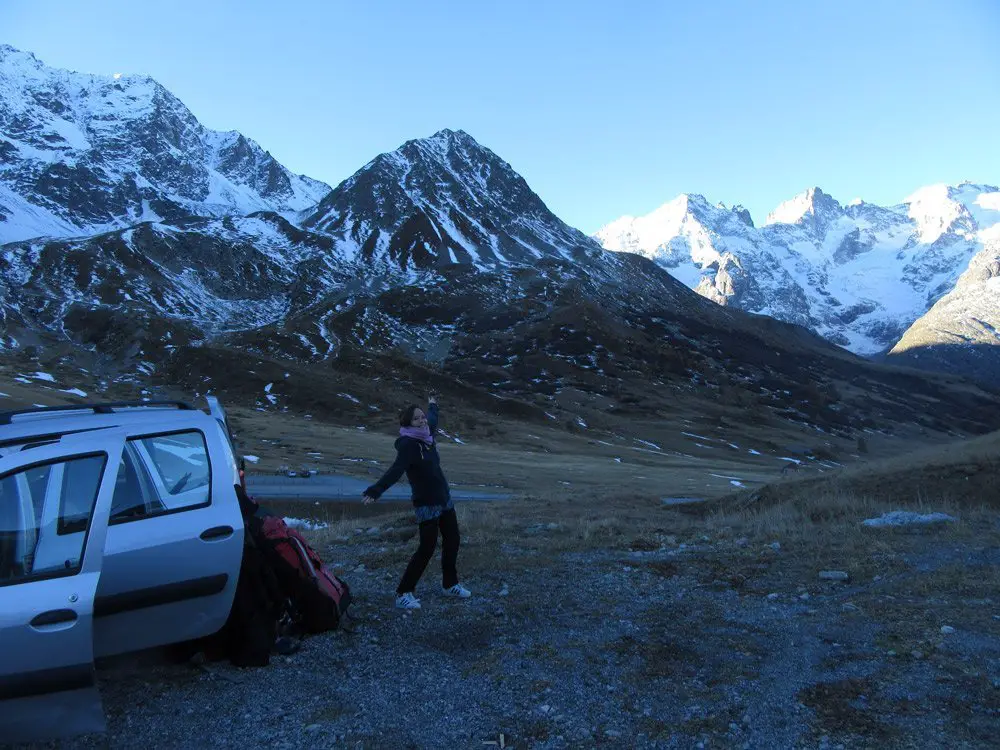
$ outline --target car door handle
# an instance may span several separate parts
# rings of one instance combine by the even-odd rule
[[[58,609],[44,612],[34,617],[30,622],[30,626],[34,628],[43,628],[47,626],[57,625],[76,621],[78,617],[77,613],[73,610],[69,609]]]
[[[199,536],[203,540],[210,540],[226,538],[233,534],[234,530],[231,526],[217,526],[206,530]]]

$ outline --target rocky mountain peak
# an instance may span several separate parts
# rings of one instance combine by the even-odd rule
[[[495,190],[485,183],[495,171],[498,177],[521,180],[506,161],[465,132],[444,129],[427,138],[409,140],[398,149],[384,156],[399,163],[406,163],[412,169],[433,171],[463,181],[468,178],[474,179],[474,189]],[[493,195],[493,199],[500,199],[500,195]]]
[[[577,252],[598,256],[601,250],[591,239],[557,219],[508,163],[462,130],[442,130],[427,138],[410,140],[395,150],[376,157],[330,193],[303,222],[304,226],[339,237],[346,256],[362,256],[366,261],[406,270],[469,264],[481,268],[531,262],[549,255],[569,259]]]
[[[731,209],[734,214],[750,228],[754,228],[755,226],[749,210],[739,204],[735,204]]]
[[[449,128],[445,128],[424,139],[416,139],[410,142],[419,142],[427,144],[441,144],[447,148],[464,148],[481,149],[486,150],[476,140],[462,129],[454,130]]]
[[[773,224],[810,224],[817,228],[842,214],[843,209],[837,200],[817,187],[812,187],[799,194],[790,200],[782,203],[766,217],[765,226]]]
[[[44,66],[33,53],[18,49],[8,44],[0,44],[0,62],[9,65],[14,61],[36,68],[40,68]]]

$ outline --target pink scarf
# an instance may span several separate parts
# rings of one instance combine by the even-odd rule
[[[412,438],[419,440],[429,445],[433,445],[433,439],[428,426],[421,427],[423,428],[409,427],[400,427],[400,436]]]

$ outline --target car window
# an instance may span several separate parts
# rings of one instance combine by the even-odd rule
[[[138,455],[136,447],[131,443],[127,443],[120,464],[111,508],[110,523],[114,524],[147,517],[163,511],[165,507],[158,497],[156,490]]]
[[[15,471],[0,478],[0,585],[17,583],[41,576],[70,575],[79,572],[86,538],[85,533],[67,536],[60,545],[59,563],[35,565],[35,553],[40,542],[60,534],[62,529],[76,528],[86,533],[91,522],[106,458],[100,455],[55,462]]]
[[[94,499],[89,492],[89,488],[97,486],[103,466],[102,462],[88,461],[68,461],[58,467],[45,469],[49,473],[61,475],[60,510],[57,526],[57,533],[61,535],[85,531],[88,525]]]
[[[143,458],[160,501],[168,511],[206,505],[210,503],[210,483],[211,469],[207,446],[203,435],[199,430],[139,438],[135,442],[137,451]]]
[[[43,506],[45,499],[45,491],[48,485],[50,471],[50,467],[34,467],[24,471],[24,478],[28,485],[30,493],[34,516],[36,519],[41,517]]]

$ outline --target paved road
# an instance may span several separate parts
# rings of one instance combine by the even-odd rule
[[[247,488],[250,495],[259,498],[306,498],[319,500],[354,501],[361,502],[361,492],[371,484],[371,480],[332,474],[322,474],[306,478],[292,478],[274,475],[247,475]],[[451,486],[452,498],[464,500],[487,501],[506,500],[511,498],[509,493],[490,492]],[[381,499],[392,500],[410,500],[410,487],[406,482],[399,482],[384,494]]]

